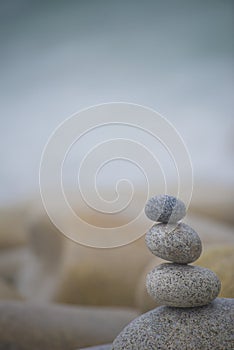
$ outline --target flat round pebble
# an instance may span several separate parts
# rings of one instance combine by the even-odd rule
[[[168,263],[164,263],[155,268],[147,275],[146,284],[147,290],[151,297],[160,305],[179,307],[193,307],[205,305],[209,303],[219,295],[221,284],[216,274],[212,271],[204,267]]]
[[[196,350],[200,349],[207,350],[232,350],[234,347],[233,326],[234,320],[234,303],[233,299],[222,299],[218,298],[210,304],[202,307],[185,309],[181,308],[174,308],[163,306],[155,309],[141,316],[130,323],[118,336],[113,343],[113,350],[154,350],[158,349],[163,350],[173,350],[177,349],[184,350]]]
[[[180,200],[173,196],[165,195],[159,195],[149,199],[145,207],[145,213],[148,218],[156,222],[168,223],[175,223],[182,219],[185,216],[186,212],[186,208],[184,203]]]
[[[202,244],[200,239],[197,233],[189,226],[183,223],[180,223],[175,226],[170,224],[157,224],[153,225],[146,235],[146,244],[147,246],[153,254],[163,259],[171,261],[176,263],[180,263],[185,264],[190,263],[198,259],[201,254],[202,250]]]

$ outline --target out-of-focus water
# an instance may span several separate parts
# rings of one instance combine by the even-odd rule
[[[68,1],[34,2],[21,0],[1,2],[0,28],[1,52],[0,74],[1,104],[1,140],[0,203],[17,199],[38,191],[38,171],[41,154],[48,137],[58,124],[79,109],[103,102],[116,101],[134,102],[154,108],[172,122],[185,141],[190,152],[196,179],[232,182],[234,174],[233,151],[233,136],[234,132],[233,109],[233,47],[232,43],[233,29],[233,10],[232,1],[200,1]]]

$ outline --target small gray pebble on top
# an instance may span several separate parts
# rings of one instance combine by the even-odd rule
[[[177,263],[185,264],[193,262],[198,259],[201,254],[202,250],[202,244],[199,236],[190,226],[183,223],[178,223],[176,226],[171,224],[157,224],[153,225],[146,235],[146,244],[147,246],[153,254],[163,259],[171,261]]]
[[[186,208],[184,203],[180,200],[173,196],[165,195],[158,195],[151,198],[150,198],[146,204],[145,209],[145,213],[148,218],[156,222],[169,223],[175,223],[182,219],[185,216],[186,212]]]

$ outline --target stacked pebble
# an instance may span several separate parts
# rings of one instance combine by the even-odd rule
[[[186,265],[198,259],[202,251],[202,243],[197,233],[190,227],[183,223],[177,223],[186,215],[186,209],[184,203],[172,196],[165,195],[151,198],[146,205],[145,212],[148,217],[153,220],[162,223],[153,225],[146,235],[146,243],[151,252],[155,255],[161,258],[173,262],[162,264],[153,269],[148,275],[146,284],[148,292],[151,296],[158,304],[177,307],[193,307],[206,305],[216,298],[219,293],[221,287],[221,283],[215,273],[208,269],[197,266]]]
[[[153,269],[147,276],[146,286],[148,292],[158,304],[164,305],[142,315],[129,324],[118,336],[113,343],[112,350],[154,350],[158,349],[165,350],[173,349],[188,350],[196,350],[200,349],[207,350],[230,350],[234,348],[232,324],[234,304],[232,299],[216,298],[221,288],[221,284],[216,274],[206,268],[188,265],[198,259],[202,251],[201,241],[197,233],[186,224],[179,222],[186,214],[186,207],[181,201],[174,197],[166,195],[152,197],[146,204],[145,211],[147,217],[159,223],[152,226],[146,235],[146,243],[151,252],[155,255],[170,262],[161,264]]]

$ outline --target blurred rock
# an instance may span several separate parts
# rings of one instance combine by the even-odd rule
[[[112,350],[112,344],[107,344],[105,345],[96,346],[87,348],[79,349],[82,350]]]
[[[43,305],[34,305],[28,302],[0,302],[0,350],[10,349],[25,350],[59,350],[72,349],[91,346],[97,344],[110,343],[124,327],[133,319],[138,315],[135,311],[128,309],[71,307],[67,306],[45,304]]]
[[[86,305],[98,305],[135,306],[134,297],[135,293],[134,289],[141,273],[151,257],[151,253],[145,248],[144,237],[129,245],[114,249],[94,249],[75,245],[71,243],[68,248],[67,258],[65,259],[60,278],[60,283],[55,298],[56,302],[81,304]]]
[[[9,248],[25,244],[27,240],[27,217],[28,205],[24,203],[10,207],[1,207],[0,210],[0,249]]]
[[[189,208],[189,212],[200,214],[204,216],[209,217],[217,221],[222,221],[233,226],[234,222],[234,217],[233,213],[234,203],[234,185],[232,186],[219,183],[203,183],[199,182],[194,184],[193,196]]]
[[[0,300],[23,300],[23,298],[22,297],[14,287],[14,286],[9,283],[8,284],[6,280],[0,279]]]
[[[135,286],[139,277],[139,271],[141,272],[148,262],[151,256],[150,252],[145,249],[144,241],[144,237],[137,241],[126,246],[114,249],[95,249],[79,245],[64,237],[54,225],[50,221],[40,204],[34,207],[28,224],[29,230],[28,247],[30,252],[28,258],[24,263],[18,277],[18,287],[22,295],[33,301],[55,301],[61,303],[68,303],[86,305],[134,306],[134,291],[133,286]],[[128,257],[128,268],[126,272],[126,257]],[[97,220],[94,216],[91,220]]]
[[[192,213],[189,213],[185,218],[184,222],[191,226],[199,235],[202,241],[203,251],[211,245],[215,245],[224,243],[225,244],[234,244],[234,227],[224,223],[225,222],[217,222],[207,217]]]
[[[29,235],[28,242],[29,254],[23,265],[18,277],[18,287],[21,294],[32,301],[55,301],[61,303],[65,303],[85,305],[116,306],[127,306],[136,307],[136,287],[139,291],[139,285],[145,285],[140,281],[148,264],[152,259],[152,255],[146,247],[144,237],[128,245],[113,249],[95,249],[79,245],[64,237],[50,221],[42,207],[38,210],[33,208],[28,225],[29,229]],[[203,250],[212,245],[234,243],[233,227],[200,215],[190,214],[185,221],[198,232],[201,237],[203,245]],[[143,305],[137,296],[137,305],[144,309],[147,302],[143,296]],[[91,220],[98,220],[94,216]]]
[[[26,246],[15,246],[14,247],[6,249],[2,249],[0,252],[0,276],[10,281],[15,282],[17,278],[18,273],[21,268],[21,267],[27,259],[29,252]]]
[[[22,295],[24,295],[27,299],[31,299],[35,301],[47,301],[52,300],[58,283],[58,274],[62,264],[63,246],[66,240],[51,222],[45,212],[38,209],[33,212],[28,220],[28,252],[20,268],[17,279],[17,286]]]
[[[50,221],[40,200],[36,199],[11,207],[0,209],[0,277],[6,280],[22,297],[35,302],[50,301],[73,304],[111,306],[124,306],[139,307],[143,312],[156,306],[149,297],[144,289],[144,277],[150,264],[154,259],[152,255],[146,248],[144,237],[126,246],[114,249],[94,249],[82,246],[72,242],[63,235],[59,231]],[[233,291],[229,283],[231,271],[227,261],[231,261],[231,257],[226,258],[220,250],[210,254],[208,259],[208,248],[212,246],[234,245],[234,228],[231,224],[233,219],[233,190],[224,186],[196,186],[188,215],[184,221],[196,230],[201,237],[203,245],[202,264],[215,271],[222,280],[223,288],[220,296],[227,297],[233,297]],[[98,216],[92,216],[82,208],[85,220],[91,223],[99,225]],[[120,222],[114,222],[113,225],[124,224],[128,221],[124,216]],[[220,264],[215,265],[216,255],[220,260]],[[112,217],[108,217],[107,226],[111,224]],[[160,264],[161,260],[156,258],[155,264]],[[228,257],[230,252],[226,250]]]

